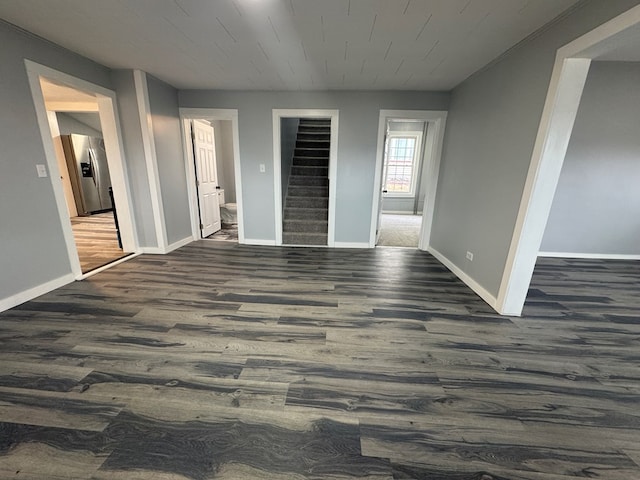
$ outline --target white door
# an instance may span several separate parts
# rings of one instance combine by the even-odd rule
[[[192,126],[197,185],[200,219],[201,236],[204,238],[216,232],[221,229],[221,221],[217,187],[218,186],[216,164],[214,130],[208,123],[194,119]]]
[[[377,220],[375,242],[377,246],[381,232],[381,225],[383,202],[384,198],[384,194],[387,193],[386,187],[387,163],[387,159],[389,136],[389,124],[387,120],[387,123],[384,141],[384,147],[382,167],[383,168],[382,175],[382,180],[380,188],[381,190],[379,198],[378,207],[378,213]]]

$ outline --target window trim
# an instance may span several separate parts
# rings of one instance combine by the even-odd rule
[[[423,132],[396,131],[398,132],[388,132],[385,144],[385,150],[383,153],[383,189],[386,188],[387,180],[387,148],[392,138],[411,138],[415,140],[415,147],[412,167],[411,186],[409,192],[382,192],[384,198],[413,198],[419,193],[416,191],[418,183],[419,168],[420,156],[422,152],[422,142]]]

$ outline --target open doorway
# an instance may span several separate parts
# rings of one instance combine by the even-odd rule
[[[123,251],[116,210],[114,206],[112,185],[97,104],[94,97],[69,87],[55,84],[45,79],[40,79],[57,159],[75,244],[82,273],[84,274],[130,255]]]
[[[396,111],[382,110],[380,114],[378,148],[371,226],[370,246],[389,246],[427,249],[429,242],[444,129],[446,118],[446,112],[438,111]]]
[[[130,203],[119,133],[114,92],[31,62],[26,61],[27,69],[46,155],[47,163],[69,256],[71,269],[77,279],[119,262],[136,251],[137,244]],[[47,173],[43,165],[42,172],[45,177]]]
[[[422,212],[427,181],[424,177],[424,159],[423,138],[426,134],[427,122],[423,120],[403,119],[387,119],[385,131],[385,142],[383,162],[382,191],[376,246],[418,248],[422,219]]]
[[[273,109],[274,180],[276,237],[276,245],[317,246],[327,246],[331,247],[335,245],[335,180],[337,168],[338,110],[325,110],[299,109],[287,110]]]
[[[242,215],[240,198],[238,145],[237,140],[237,110],[181,109],[181,115],[184,134],[185,154],[192,223],[192,230],[194,238],[237,243],[243,241]]]

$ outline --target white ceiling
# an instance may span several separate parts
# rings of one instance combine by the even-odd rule
[[[47,110],[54,111],[87,112],[98,112],[98,103],[95,95],[82,92],[73,88],[55,83],[45,79],[41,79],[40,82]]]
[[[0,18],[112,68],[139,68],[181,89],[320,90],[329,89],[412,90],[449,90],[495,58],[575,4],[580,0],[0,0]]]

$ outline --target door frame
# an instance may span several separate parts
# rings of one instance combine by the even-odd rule
[[[640,6],[636,6],[558,49],[537,134],[505,267],[494,308],[503,315],[520,315],[524,305],[560,175],[591,61],[599,56],[637,36],[640,29]]]
[[[327,247],[335,247],[335,226],[336,194],[337,162],[339,123],[339,110],[335,109],[272,109],[273,129],[273,153],[275,228],[275,245],[282,246],[283,227],[281,157],[281,118],[331,118],[329,168],[328,240]]]
[[[425,187],[425,198],[423,206],[422,222],[420,232],[418,249],[423,250],[429,249],[432,228],[438,178],[440,166],[445,127],[448,112],[435,110],[380,110],[378,129],[378,139],[374,183],[369,244],[369,248],[375,248],[378,219],[381,208],[382,172],[384,165],[384,151],[387,122],[391,120],[421,120],[427,124],[426,134],[423,138],[423,173],[426,168],[427,183]]]
[[[25,64],[48,169],[72,273],[76,280],[85,278],[123,261],[130,259],[132,255],[85,274],[82,273],[61,178],[44,97],[40,83],[40,77],[95,95],[98,105],[98,109],[109,167],[115,202],[118,206],[118,218],[123,249],[124,252],[138,254],[140,250],[132,203],[131,187],[126,166],[116,96],[114,91],[26,59]]]
[[[193,240],[201,240],[199,224],[200,224],[196,183],[197,179],[195,168],[193,150],[189,148],[192,144],[190,132],[190,120],[231,121],[234,162],[234,175],[236,196],[238,227],[238,244],[245,244],[241,172],[239,145],[238,110],[234,109],[200,108],[179,108],[179,112],[183,141],[183,151],[185,162],[186,175],[192,234]]]

